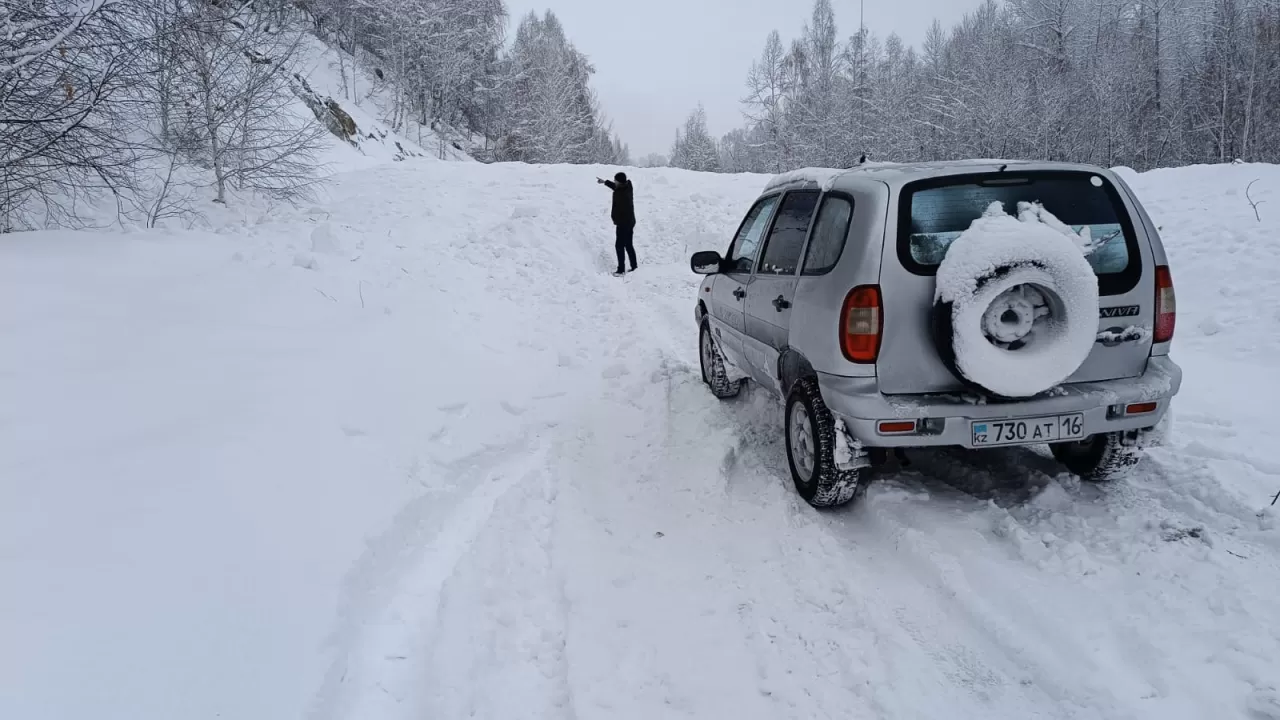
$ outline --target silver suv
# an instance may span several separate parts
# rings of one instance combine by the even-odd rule
[[[751,380],[785,403],[785,443],[797,493],[816,508],[845,504],[860,494],[868,470],[905,448],[952,446],[976,449],[1047,443],[1063,467],[1088,480],[1110,480],[1134,464],[1180,388],[1182,372],[1169,356],[1176,314],[1172,280],[1157,229],[1131,189],[1114,172],[1075,163],[984,161],[863,165],[846,170],[803,170],[774,177],[746,214],[724,257],[711,250],[692,255],[691,270],[703,276],[695,308],[703,379],[717,398],[732,398]]]

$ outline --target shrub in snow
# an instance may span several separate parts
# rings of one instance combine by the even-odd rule
[[[935,302],[935,336],[941,356],[959,377],[993,394],[1005,397],[1029,397],[1050,389],[1074,373],[1089,355],[1096,339],[1099,302],[1097,279],[1085,256],[1093,249],[1088,237],[1079,236],[1037,204],[1019,203],[1017,218],[1005,213],[1000,203],[994,203],[950,247],[938,269]]]

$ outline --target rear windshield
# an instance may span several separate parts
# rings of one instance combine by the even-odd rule
[[[952,243],[994,202],[1001,202],[1006,213],[1016,215],[1019,202],[1038,203],[1078,234],[1085,233],[1096,248],[1087,258],[1099,279],[1099,290],[1106,295],[1121,294],[1135,287],[1141,274],[1141,261],[1133,226],[1115,188],[1102,177],[1090,172],[1053,172],[995,173],[947,177],[913,183],[904,188],[901,199],[898,252],[902,264],[913,273],[929,276],[934,273]]]

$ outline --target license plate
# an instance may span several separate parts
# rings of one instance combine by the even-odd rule
[[[1068,414],[1036,418],[994,421],[975,421],[971,423],[973,447],[984,447],[1061,442],[1083,439],[1083,413]]]

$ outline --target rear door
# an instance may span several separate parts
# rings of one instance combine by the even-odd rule
[[[771,220],[779,199],[779,195],[772,195],[761,199],[748,211],[728,251],[721,273],[715,277],[708,310],[712,317],[712,329],[729,361],[744,373],[750,373],[751,367],[744,354],[745,314],[747,289],[766,228]]]
[[[896,213],[891,211],[881,281],[884,298],[884,334],[877,372],[882,393],[909,394],[960,390],[965,386],[944,365],[935,347],[931,323],[936,270],[951,243],[995,201],[1008,213],[1016,215],[1018,202],[1037,202],[1078,233],[1087,232],[1097,248],[1087,257],[1099,281],[1100,307],[1099,330],[1154,327],[1154,275],[1148,242],[1132,221],[1127,201],[1109,180],[1093,172],[1056,170],[1050,171],[1017,171],[950,176],[908,183],[899,194]],[[1083,382],[1139,376],[1144,371],[1151,346],[1150,333],[1117,333],[1120,337],[1097,342],[1087,360],[1066,382]]]
[[[757,263],[755,274],[748,285],[745,323],[744,354],[758,381],[767,386],[777,379],[777,361],[780,353],[788,344],[792,307],[802,255],[820,194],[819,190],[797,190],[786,193],[779,206]]]

